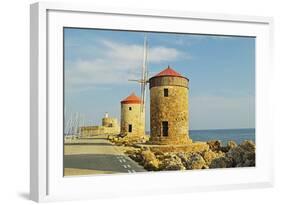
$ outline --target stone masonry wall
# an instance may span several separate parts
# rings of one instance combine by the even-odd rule
[[[159,86],[159,85],[150,88],[150,123],[151,135],[150,142],[156,144],[185,144],[191,142],[188,135],[189,127],[188,99],[188,95],[187,80],[185,81],[186,87],[180,86],[169,85]],[[168,136],[162,136],[162,121],[168,121]],[[168,97],[164,97],[164,88],[168,88]],[[180,80],[182,81],[182,77]]]
[[[104,118],[102,118],[102,126],[109,127],[117,127],[118,125],[117,119],[116,118],[106,117]]]
[[[97,126],[85,126],[87,127],[82,127],[80,128],[81,132],[81,137],[90,137],[99,135],[108,134],[119,134],[120,132],[120,127],[118,126],[113,127]]]
[[[188,79],[184,77],[168,76],[163,76],[159,77],[154,77],[150,78],[149,83],[149,88],[160,86],[174,86],[187,87],[188,89],[188,84],[189,80]]]
[[[124,135],[134,137],[140,137],[144,135],[144,116],[141,112],[141,105],[139,104],[121,104],[121,135]],[[132,126],[132,132],[129,132],[129,124],[133,125]],[[131,110],[128,108],[131,107]]]

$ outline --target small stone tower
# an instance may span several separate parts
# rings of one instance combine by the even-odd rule
[[[109,117],[108,113],[105,113],[105,115],[102,119],[102,126],[107,127],[117,127],[118,125],[117,119],[112,117]]]
[[[141,110],[142,102],[140,98],[133,93],[121,101],[121,130],[120,134],[123,136],[127,136],[129,137],[136,138],[144,136],[144,116],[142,111],[141,113]]]
[[[166,69],[154,76],[149,79],[150,97],[150,143],[157,144],[184,144],[192,142],[189,138],[189,124],[188,101],[188,96],[189,90],[188,86],[189,80],[185,77],[181,75],[168,66]]]

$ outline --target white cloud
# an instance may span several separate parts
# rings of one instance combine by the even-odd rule
[[[104,40],[102,42],[105,47],[106,47],[105,51],[106,51],[105,55],[116,60],[125,60],[129,62],[136,62],[140,64],[142,60],[143,54],[143,47],[142,45],[130,44],[122,44],[110,41]],[[174,48],[171,48],[160,46],[156,47],[153,47],[149,48],[149,61],[152,63],[157,63],[165,61],[172,61],[177,59],[181,57],[189,58],[190,56]]]
[[[135,44],[123,44],[106,40],[102,40],[99,46],[99,51],[96,55],[92,53],[93,59],[84,60],[79,59],[72,62],[66,62],[65,78],[68,91],[85,87],[92,87],[101,84],[115,84],[128,83],[128,79],[138,79],[142,63],[143,53],[143,46]],[[181,58],[191,58],[188,54],[182,52],[174,48],[158,46],[149,48],[149,58],[148,56],[149,63],[158,63],[175,61]],[[88,52],[92,52],[90,48]]]

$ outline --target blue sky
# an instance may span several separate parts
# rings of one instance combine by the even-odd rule
[[[189,111],[190,115],[190,129],[217,129],[240,128],[255,128],[255,38],[226,36],[156,33],[146,32],[149,44],[148,67],[150,77],[164,69],[169,65],[175,70],[190,79]],[[144,32],[113,31],[107,30],[85,29],[65,28],[64,32],[65,94],[65,113],[67,122],[71,113],[79,112],[84,116],[86,125],[101,124],[101,119],[106,111],[110,116],[117,117],[120,121],[120,101],[134,91],[139,95],[140,88],[137,83],[128,81],[128,79],[139,79],[142,63]],[[147,109],[147,130],[149,130],[149,109]],[[147,108],[149,108],[149,91],[147,97]]]

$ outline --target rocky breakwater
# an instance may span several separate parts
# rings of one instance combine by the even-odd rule
[[[225,147],[220,141],[209,141],[207,142],[209,149],[199,152],[192,152],[194,151],[186,152],[164,152],[158,151],[154,152],[148,148],[145,149],[141,148],[136,148],[130,149],[125,152],[129,157],[137,162],[149,171],[174,170],[190,170],[197,169],[220,168],[245,167],[250,167],[255,166],[255,144],[251,141],[245,141],[238,145],[233,141],[229,141]]]
[[[245,141],[238,145],[236,145],[236,143],[232,141],[228,142],[228,143],[227,147],[222,147],[221,150],[223,151],[224,155],[220,157],[213,159],[210,165],[210,168],[218,168],[239,167],[250,167],[255,166],[255,144],[251,141],[245,140],[247,141]]]
[[[129,136],[121,136],[123,137],[119,136],[109,135],[107,139],[116,145],[121,146],[129,146],[127,147],[134,146],[136,144],[141,143],[145,143],[149,140],[149,136],[144,136],[138,137],[140,136],[135,137]]]

